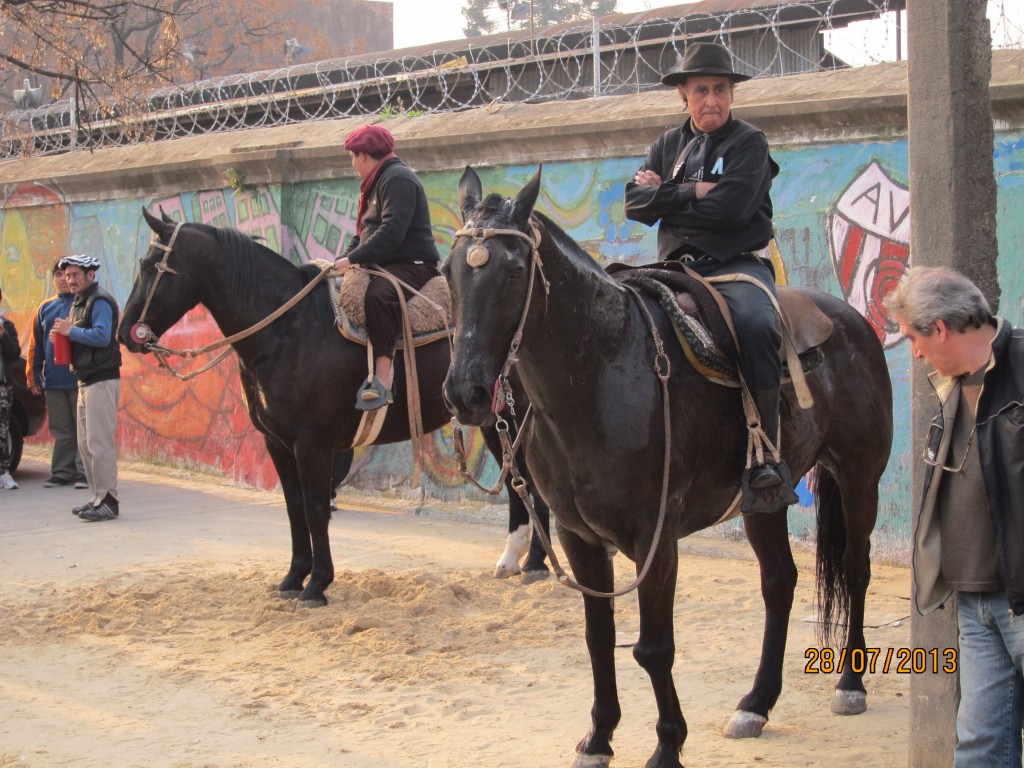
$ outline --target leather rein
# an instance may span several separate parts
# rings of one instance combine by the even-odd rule
[[[492,489],[485,488],[472,477],[466,465],[462,427],[454,417],[452,423],[456,453],[461,474],[482,490],[493,495],[498,494],[506,477],[511,473],[512,485],[527,509],[535,532],[540,540],[558,580],[563,585],[593,597],[612,598],[625,595],[638,588],[650,570],[662,536],[666,514],[670,474],[671,419],[668,383],[671,372],[670,362],[650,311],[638,293],[630,286],[623,286],[634,298],[642,311],[656,348],[653,369],[661,384],[663,405],[665,442],[661,496],[657,522],[650,548],[640,573],[628,587],[612,592],[601,592],[582,585],[569,576],[562,567],[544,530],[529,495],[528,484],[519,470],[515,457],[523,437],[532,429],[532,405],[526,411],[514,443],[510,441],[507,422],[500,415],[499,393],[504,392],[514,417],[514,400],[507,377],[517,360],[524,328],[530,308],[536,273],[540,273],[546,299],[550,292],[550,285],[544,274],[539,249],[542,235],[531,220],[532,237],[518,230],[465,227],[454,234],[453,244],[460,237],[472,237],[477,242],[467,250],[467,261],[473,269],[484,267],[488,258],[485,254],[474,259],[473,251],[477,248],[487,249],[483,244],[487,239],[499,236],[517,237],[530,245],[531,263],[526,297],[521,316],[502,369],[495,383],[492,411],[496,417],[496,427],[502,447],[502,465],[498,481]]]
[[[159,338],[144,321],[161,278],[166,273],[179,274],[167,263],[180,230],[185,222],[177,222],[166,246],[155,237],[150,246],[163,251],[163,258],[155,265],[156,275],[149,289],[144,306],[138,320],[130,329],[131,339],[154,354],[160,367],[182,381],[187,381],[214,367],[232,352],[230,345],[255,334],[275,321],[298,303],[332,272],[333,264],[322,267],[320,272],[290,300],[262,320],[242,331],[197,349],[174,350],[159,343]],[[167,360],[168,356],[178,356],[188,360],[226,346],[229,347],[211,361],[195,371],[185,374],[173,369]]]

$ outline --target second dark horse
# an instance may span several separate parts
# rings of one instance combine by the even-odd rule
[[[361,417],[354,407],[356,392],[366,375],[366,348],[342,338],[336,329],[327,284],[321,284],[282,317],[254,334],[232,344],[238,356],[241,383],[253,425],[263,434],[266,447],[280,478],[290,524],[292,551],[290,568],[278,587],[283,598],[297,597],[303,606],[326,605],[325,591],[335,578],[329,538],[332,451],[350,447]],[[139,273],[127,300],[117,334],[120,342],[133,352],[147,351],[130,335],[145,307],[145,323],[158,337],[198,303],[206,307],[224,335],[234,335],[258,323],[295,296],[318,273],[314,266],[299,267],[238,231],[196,223],[177,224],[142,211],[146,221],[157,237],[160,247],[151,246],[141,261]],[[450,359],[449,343],[443,340],[416,349],[424,432],[437,430],[451,419],[440,394]],[[409,440],[407,400],[401,395],[389,409],[376,444]],[[534,545],[525,568],[536,575],[547,571],[541,547]],[[509,487],[510,516],[527,517],[517,494]],[[400,354],[396,358],[396,383],[404,393],[404,366]],[[538,497],[536,501],[546,520],[547,508]],[[165,270],[157,271],[169,246]],[[488,437],[489,446],[496,445],[494,434]]]
[[[455,356],[444,390],[463,424],[488,424],[492,384],[504,365],[517,328],[523,327],[517,368],[536,417],[526,441],[526,454],[538,489],[554,510],[559,538],[578,583],[605,594],[614,590],[611,554],[620,551],[640,566],[654,549],[651,568],[639,586],[640,634],[632,654],[650,677],[658,709],[657,746],[646,768],[677,768],[687,731],[672,676],[675,649],[673,613],[678,562],[677,539],[714,524],[737,494],[747,438],[738,392],[708,381],[687,362],[659,305],[631,294],[599,268],[591,257],[548,218],[533,211],[540,187],[539,171],[513,199],[482,195],[480,178],[468,168],[458,188],[465,224],[444,268],[451,284],[457,332]],[[845,653],[864,652],[864,603],[870,575],[870,537],[877,515],[878,483],[890,454],[892,431],[891,387],[882,347],[868,322],[843,301],[817,291],[802,290],[833,322],[834,332],[821,348],[825,361],[806,375],[816,404],[809,411],[795,408],[792,386],[785,388],[782,453],[798,478],[817,464],[818,522],[817,562],[819,601],[827,628],[848,623]],[[781,692],[784,649],[797,574],[789,543],[785,510],[745,517],[744,526],[760,565],[766,616],[761,659],[751,691],[741,699],[728,731],[733,736],[757,736]],[[611,739],[621,715],[616,686],[614,604],[610,598],[584,595],[586,636],[593,676],[592,728],[577,746],[579,768],[607,767],[612,757]],[[838,682],[833,709],[845,715],[863,711],[866,704],[861,675],[848,664]],[[666,355],[672,371],[668,381],[672,442],[666,445],[662,388],[652,368],[666,369]],[[665,454],[670,455],[670,482],[663,535],[656,537]],[[648,322],[666,343],[660,355]]]

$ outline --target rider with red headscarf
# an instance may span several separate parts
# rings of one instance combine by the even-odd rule
[[[394,154],[394,138],[388,130],[378,125],[368,125],[355,130],[345,139],[344,148],[349,151],[352,166],[361,180],[357,222],[357,233],[335,265],[342,273],[352,265],[366,265],[389,272],[409,287],[403,289],[407,299],[411,294],[409,289],[418,290],[439,273],[437,268],[440,258],[432,232],[427,198],[422,184],[414,172]],[[374,277],[370,282],[365,299],[367,333],[374,352],[375,376],[358,393],[356,407],[361,410],[373,410],[393,401],[393,353],[402,322],[400,300],[391,282],[384,277]]]

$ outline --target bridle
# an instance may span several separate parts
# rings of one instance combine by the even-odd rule
[[[130,337],[137,343],[152,349],[149,345],[159,339],[145,323],[145,318],[160,280],[165,273],[178,274],[175,270],[169,266],[168,260],[178,235],[184,222],[177,222],[167,245],[161,243],[158,236],[151,241],[150,247],[163,250],[163,258],[155,265],[156,275],[149,289],[143,308],[137,321],[130,330]]]
[[[160,280],[165,273],[179,274],[167,263],[184,222],[178,222],[165,246],[156,236],[149,246],[163,251],[163,257],[154,267],[157,273],[150,287],[139,319],[131,328],[129,334],[132,340],[154,354],[160,367],[181,380],[187,381],[214,367],[233,351],[230,345],[257,333],[287,312],[307,295],[334,270],[333,263],[326,263],[316,277],[311,280],[292,298],[272,313],[249,328],[197,349],[175,350],[160,344],[159,338],[144,321]],[[167,361],[168,356],[174,355],[188,360],[223,347],[229,347],[211,361],[195,371],[185,374],[173,369]]]
[[[533,527],[547,555],[557,579],[561,584],[593,597],[612,598],[625,595],[638,588],[652,566],[663,531],[667,508],[671,452],[671,426],[669,392],[670,363],[650,311],[634,288],[625,286],[641,308],[655,344],[656,352],[653,369],[661,384],[663,404],[665,441],[661,498],[657,522],[650,548],[641,570],[632,584],[614,592],[602,592],[591,589],[577,582],[564,571],[543,528],[529,495],[528,484],[518,468],[515,457],[523,437],[531,430],[532,403],[525,413],[514,444],[509,439],[507,422],[500,416],[499,393],[504,391],[506,401],[515,406],[507,376],[516,362],[531,302],[536,274],[541,274],[546,300],[550,293],[550,284],[544,274],[539,248],[541,241],[541,234],[531,219],[530,224],[533,237],[514,229],[495,229],[476,227],[465,227],[455,233],[454,239],[471,236],[477,242],[467,250],[467,263],[474,269],[482,268],[488,260],[486,254],[474,258],[473,249],[486,248],[483,241],[498,236],[514,236],[528,243],[531,250],[531,264],[526,297],[521,316],[502,369],[495,383],[491,411],[496,417],[496,427],[502,447],[502,466],[498,481],[493,489],[484,488],[471,475],[466,468],[464,443],[461,426],[454,417],[452,423],[456,454],[462,474],[487,493],[497,494],[508,474],[512,474],[512,487],[520,497],[529,514]]]

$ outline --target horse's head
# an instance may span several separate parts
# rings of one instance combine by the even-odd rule
[[[181,226],[161,211],[161,218],[157,218],[143,208],[142,215],[155,235],[140,263],[140,268],[125,306],[117,334],[118,340],[131,352],[146,352],[145,342],[157,339],[200,301],[199,285],[201,281],[190,277],[189,272],[195,270],[177,252],[188,238]]]
[[[443,389],[450,408],[464,424],[487,425],[495,420],[493,405],[496,381],[508,372],[506,363],[514,353],[513,344],[518,345],[517,332],[525,321],[531,288],[542,280],[536,273],[534,257],[537,234],[530,218],[540,189],[541,168],[515,197],[506,199],[494,194],[482,199],[481,180],[471,168],[467,167],[459,183],[459,202],[463,215],[464,226],[457,236],[443,271],[451,287],[455,325],[455,354]],[[532,294],[543,293],[543,289],[533,289]]]

